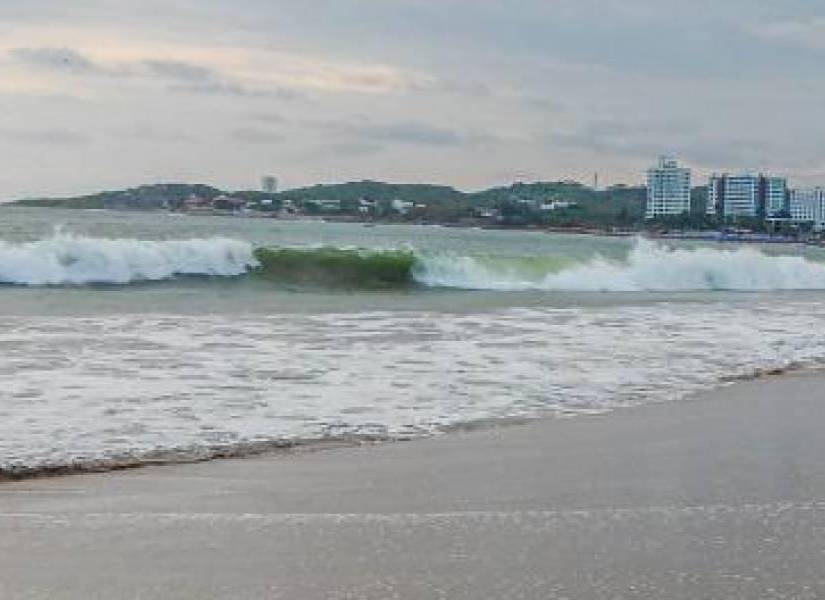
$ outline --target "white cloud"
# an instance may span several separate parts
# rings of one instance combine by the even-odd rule
[[[636,182],[658,149],[673,149],[697,168],[746,168],[758,163],[812,183],[825,183],[825,164],[819,149],[825,126],[819,118],[825,85],[820,75],[825,36],[821,0],[784,0],[780,3],[755,3],[751,0],[523,0],[312,0],[140,0],[34,0],[0,3],[0,129],[4,164],[0,193],[4,197],[71,193],[160,180],[199,180],[227,187],[254,186],[262,172],[274,172],[291,185],[358,178],[441,182],[471,189],[498,183],[515,174],[546,179],[576,177],[589,180],[596,169],[610,182]]]
[[[766,40],[792,46],[799,46],[816,50],[825,50],[825,17],[816,17],[804,20],[788,20],[764,23],[750,26],[749,31],[754,35]]]
[[[0,47],[11,60],[34,69],[75,75],[98,76],[102,75],[129,78],[157,78],[185,82],[195,91],[239,95],[256,90],[260,95],[291,89],[326,93],[398,94],[435,86],[439,83],[433,76],[400,67],[369,61],[357,62],[299,53],[233,46],[220,48],[200,45],[159,45],[147,40],[131,39],[127,42],[113,43],[108,37],[98,38],[92,32],[75,45],[14,46],[7,40]]]

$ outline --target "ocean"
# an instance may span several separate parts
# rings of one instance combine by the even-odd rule
[[[825,357],[825,251],[796,245],[742,246],[420,226],[340,224],[304,221],[7,207],[0,216],[0,477],[245,455],[297,442],[363,439],[378,440],[429,436],[476,423],[600,414],[644,403],[684,401],[693,392],[774,371],[820,367]],[[275,248],[277,264],[261,272],[259,248]],[[393,279],[373,280],[390,269]],[[277,254],[278,249],[301,249],[299,253]]]

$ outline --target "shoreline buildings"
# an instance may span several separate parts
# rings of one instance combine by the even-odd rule
[[[716,219],[720,226],[725,223],[735,224],[738,219],[754,219],[775,225],[784,223],[821,233],[825,232],[825,187],[790,189],[787,177],[761,173],[714,173],[708,180],[705,215]],[[662,156],[658,160],[658,164],[647,171],[647,201],[645,212],[645,220],[688,214],[691,210],[691,170],[681,167],[675,158]]]
[[[790,189],[787,178],[763,173],[714,174],[708,180],[705,215],[716,219],[718,224],[735,224],[738,219],[753,219],[776,225],[784,223],[821,233],[825,232],[825,187]],[[663,156],[658,159],[658,164],[647,171],[647,202],[644,215],[646,220],[690,214],[691,210],[691,170],[680,166],[676,159]]]
[[[715,174],[710,177],[708,188],[708,198],[706,210],[707,215],[723,217],[727,219],[740,217],[757,218],[778,218],[787,217],[789,205],[787,179],[763,174],[720,174]]]
[[[805,223],[812,223],[814,231],[820,232],[825,230],[825,188],[818,187],[807,189],[795,189],[790,192],[789,201],[789,215],[791,221],[798,224]]]
[[[653,219],[658,217],[679,215],[690,212],[691,192],[691,173],[690,169],[679,166],[678,161],[673,158],[664,156],[659,158],[657,166],[648,170],[647,179],[647,199],[645,219]]]

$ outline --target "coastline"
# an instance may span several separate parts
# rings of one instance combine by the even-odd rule
[[[628,408],[602,416],[542,420],[516,426],[472,429],[407,443],[341,447],[322,452],[302,452],[0,484],[0,597],[213,598],[351,598],[486,597],[561,598],[821,597],[825,592],[820,558],[825,549],[825,438],[820,433],[825,406],[819,399],[825,375],[808,371],[736,383],[678,402]]]
[[[774,244],[825,247],[825,241],[820,240],[813,242],[809,240],[788,238],[782,236],[742,235],[725,235],[719,230],[687,230],[675,233],[642,229],[634,230],[613,230],[595,227],[581,226],[562,227],[558,226],[540,226],[492,225],[484,221],[462,222],[444,222],[362,219],[355,217],[339,217],[328,215],[302,215],[298,217],[281,218],[273,214],[263,213],[244,214],[221,210],[205,212],[188,212],[151,209],[88,208],[48,206],[34,207],[10,203],[3,208],[48,210],[52,209],[76,211],[105,212],[124,214],[150,214],[169,215],[177,217],[202,217],[221,218],[264,219],[280,223],[326,223],[360,225],[366,227],[395,226],[439,227],[453,229],[471,229],[487,231],[510,231],[514,232],[585,236],[611,238],[642,238],[656,240],[718,243],[733,244]]]

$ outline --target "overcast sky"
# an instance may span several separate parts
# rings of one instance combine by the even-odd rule
[[[817,0],[283,0],[7,0],[0,3],[0,198],[65,195],[160,181],[204,182],[227,188],[254,188],[262,174],[275,173],[287,187],[368,178],[406,182],[439,182],[470,190],[517,180],[591,179],[597,170],[605,183],[635,183],[658,153],[676,154],[702,177],[711,170],[766,169],[789,175],[796,185],[825,183],[825,2]]]

